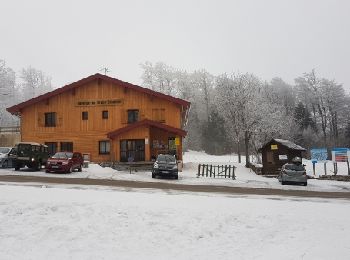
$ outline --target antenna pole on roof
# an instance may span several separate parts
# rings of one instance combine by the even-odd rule
[[[110,72],[109,68],[105,67],[102,68],[98,71],[101,71],[105,74],[103,75],[108,75],[106,74]]]

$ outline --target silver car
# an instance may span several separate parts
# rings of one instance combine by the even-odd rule
[[[299,164],[288,163],[284,165],[283,165],[279,174],[278,179],[281,183],[283,185],[290,183],[296,183],[301,184],[305,186],[307,186],[307,178],[306,171],[303,165]]]

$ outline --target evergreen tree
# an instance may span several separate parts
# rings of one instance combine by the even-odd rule
[[[202,137],[202,146],[206,153],[211,154],[224,154],[227,150],[227,138],[224,124],[225,122],[223,118],[219,114],[215,108],[210,111],[209,121],[203,124]]]

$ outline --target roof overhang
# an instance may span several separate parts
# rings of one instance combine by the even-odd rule
[[[168,125],[157,122],[150,120],[147,119],[140,121],[130,124],[129,125],[111,132],[107,133],[107,137],[111,139],[115,138],[121,134],[143,126],[149,126],[157,128],[183,137],[186,136],[187,132],[183,130],[178,128],[172,127]]]

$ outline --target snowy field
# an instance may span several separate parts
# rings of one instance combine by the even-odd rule
[[[11,184],[1,184],[0,189],[0,259],[189,259],[349,259],[350,253],[350,210],[350,200],[337,200],[265,197],[259,196],[232,196],[200,193],[166,192],[150,190],[133,190],[128,192],[119,189],[85,188],[80,189],[60,186],[26,186]]]
[[[151,179],[151,172],[133,172],[131,175],[129,172],[117,171],[108,167],[103,168],[95,164],[90,164],[88,168],[84,168],[82,172],[75,172],[71,174],[57,174],[41,172],[34,172],[23,169],[17,172],[12,169],[0,169],[0,175],[29,175],[50,177],[73,178],[84,178],[122,180],[127,180],[153,182],[169,182],[173,183],[199,185],[203,184],[208,185],[220,185],[236,187],[266,188],[279,189],[307,190],[314,191],[350,191],[350,182],[331,181],[325,180],[309,179],[307,187],[295,185],[281,185],[276,178],[268,178],[257,175],[249,169],[244,167],[244,157],[242,157],[242,163],[238,164],[238,159],[236,155],[213,156],[200,152],[191,151],[184,154],[184,169],[179,175],[179,180],[155,179]],[[218,164],[228,164],[236,166],[236,180],[222,178],[218,179],[201,177],[197,179],[197,168],[199,163]],[[338,163],[339,174],[347,175],[347,170],[346,163]],[[306,164],[307,174],[313,176],[311,161],[303,160],[303,163]],[[318,175],[323,169],[323,164],[316,164]],[[326,169],[331,170],[331,161]]]

